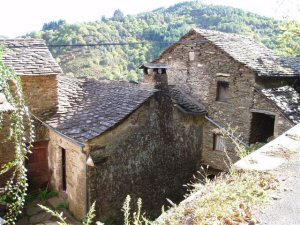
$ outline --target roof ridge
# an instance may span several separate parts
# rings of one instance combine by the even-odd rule
[[[126,88],[131,88],[133,87],[137,89],[139,88],[143,88],[144,90],[155,91],[157,90],[151,85],[149,85],[145,83],[136,83],[125,80],[121,80],[97,79],[89,77],[72,77],[65,75],[61,75],[60,74],[59,79],[69,79],[74,81],[89,82],[93,82],[96,84],[105,84],[118,86]]]

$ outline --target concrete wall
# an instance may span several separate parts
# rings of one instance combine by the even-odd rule
[[[51,173],[51,185],[56,191],[63,192],[62,181],[62,148],[66,149],[66,173],[67,187],[66,192],[67,198],[69,205],[69,210],[79,219],[83,219],[86,213],[86,154],[83,152],[81,147],[72,143],[71,142],[50,130],[49,135],[50,140],[48,149],[49,153],[49,165]]]
[[[97,217],[104,221],[109,218],[122,219],[122,214],[120,210],[127,194],[131,195],[136,202],[137,197],[141,197],[143,201],[143,208],[150,216],[156,216],[160,214],[162,205],[167,204],[166,197],[175,201],[181,200],[183,195],[186,190],[182,185],[188,183],[199,167],[201,158],[203,128],[204,118],[201,116],[189,116],[178,111],[173,105],[170,99],[157,94],[131,115],[123,122],[115,128],[88,143],[90,144],[92,156],[96,167],[89,167],[89,198],[90,204],[96,200]]]

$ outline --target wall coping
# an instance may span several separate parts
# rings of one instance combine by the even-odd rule
[[[275,139],[244,158],[235,163],[234,167],[238,169],[248,170],[263,171],[268,171],[277,169],[280,166],[288,161],[289,156],[295,153],[300,152],[300,123]]]

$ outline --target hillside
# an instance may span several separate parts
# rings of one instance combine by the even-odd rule
[[[243,34],[254,36],[259,41],[263,43],[268,47],[275,50],[278,45],[277,40],[281,33],[280,28],[282,22],[278,21],[241,10],[229,7],[205,5],[197,2],[184,2],[168,8],[162,8],[149,12],[133,15],[124,16],[120,10],[116,10],[112,18],[107,18],[103,17],[98,21],[85,23],[67,24],[63,20],[46,24],[41,31],[28,34],[28,36],[44,38],[48,45],[65,44],[84,44],[116,42],[139,42],[144,41],[167,42],[172,42],[177,40],[192,27],[196,27]],[[66,47],[58,47],[49,48],[58,61],[65,72],[75,76],[89,76],[98,78],[119,79],[137,80],[141,78],[141,72],[137,68],[144,62],[149,61],[157,57],[168,45],[165,43],[149,43],[145,44],[139,44],[116,46],[78,47],[74,48]]]

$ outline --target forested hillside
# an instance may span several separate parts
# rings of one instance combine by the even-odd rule
[[[86,44],[116,42],[139,42],[144,41],[167,42],[172,42],[177,40],[192,27],[218,30],[228,32],[239,33],[253,36],[268,47],[275,50],[280,51],[277,39],[282,32],[280,29],[282,22],[237,9],[228,7],[206,5],[195,2],[188,2],[177,4],[168,8],[162,8],[149,12],[136,15],[130,15],[124,16],[120,10],[116,10],[112,18],[99,17],[99,21],[85,23],[67,24],[62,20],[45,24],[42,30],[38,32],[28,34],[28,36],[44,38],[48,45],[67,44]],[[141,72],[137,69],[142,63],[150,61],[158,56],[168,45],[164,43],[146,43],[142,44],[125,45],[117,46],[77,47],[55,47],[49,48],[62,67],[65,73],[73,74],[75,76],[89,76],[98,78],[119,79],[137,80],[141,78]]]

